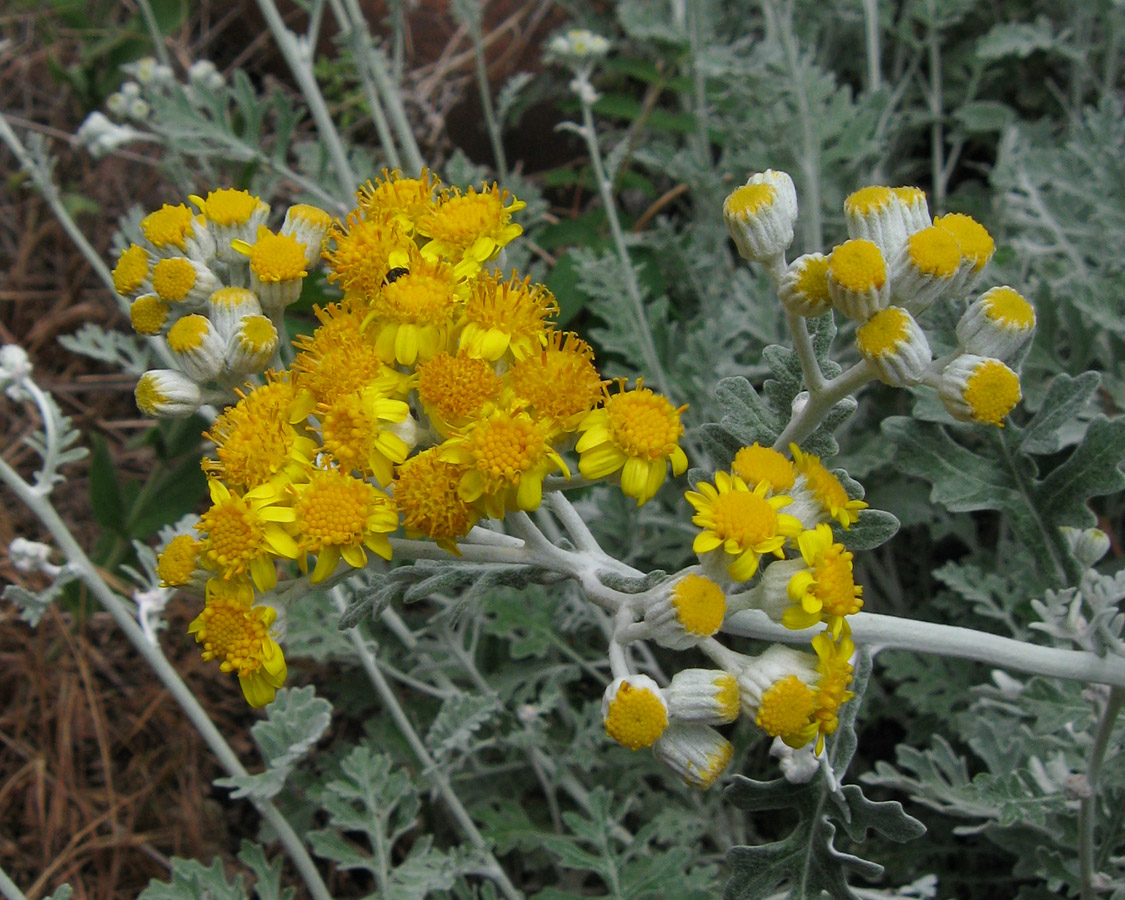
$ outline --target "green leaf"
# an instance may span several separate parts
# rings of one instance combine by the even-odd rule
[[[427,745],[439,760],[454,755],[462,755],[468,752],[476,732],[485,724],[496,716],[503,708],[495,695],[462,693],[445,699],[426,736]]]
[[[137,900],[248,900],[241,877],[236,877],[233,883],[228,881],[224,873],[222,860],[216,858],[208,868],[194,860],[172,859],[172,877],[170,882],[159,882],[153,879]]]
[[[1063,372],[1053,379],[1046,395],[1036,413],[1023,429],[1020,448],[1023,452],[1033,454],[1050,454],[1060,451],[1066,439],[1066,427],[1086,408],[1101,382],[1099,374],[1088,370],[1075,379]]]
[[[954,118],[965,131],[972,133],[1003,132],[1016,118],[1015,110],[1002,102],[981,100],[965,104],[954,111]]]
[[[899,520],[892,514],[883,510],[868,508],[859,511],[857,521],[847,530],[841,530],[836,533],[836,538],[850,550],[854,552],[874,549],[890,540],[898,531],[900,527]]]
[[[254,873],[256,880],[253,889],[257,900],[292,900],[297,890],[293,887],[281,888],[281,882],[283,863],[282,857],[275,858],[272,863],[267,860],[263,848],[259,845],[243,839],[237,858],[242,862]]]
[[[1068,458],[1045,478],[1035,491],[1035,505],[1044,518],[1057,525],[1087,527],[1095,523],[1095,516],[1087,505],[1088,498],[1114,493],[1125,488],[1125,477],[1120,468],[1125,455],[1125,416],[1110,420],[1100,416],[1092,421],[1085,439]]]
[[[125,506],[116,468],[104,437],[94,432],[91,436],[92,451],[90,469],[90,495],[91,507],[96,521],[103,528],[115,534],[128,537],[125,519]]]
[[[215,784],[233,789],[233,798],[250,797],[257,799],[268,799],[281,791],[288,776],[296,764],[322,736],[330,724],[332,707],[325,699],[316,697],[312,685],[303,688],[281,689],[268,708],[268,718],[252,725],[251,732],[267,764],[266,770],[260,773],[216,779]]]
[[[994,25],[977,43],[976,54],[979,59],[986,61],[993,61],[1008,56],[1025,58],[1035,51],[1053,49],[1057,43],[1050,21],[1044,16],[1039,16],[1034,23],[1005,23]]]

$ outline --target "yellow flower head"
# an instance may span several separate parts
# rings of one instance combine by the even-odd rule
[[[953,360],[942,373],[939,389],[939,395],[950,414],[960,421],[987,424],[1003,427],[1003,420],[1021,399],[1022,395],[1018,374],[999,360],[967,354],[962,354]]]
[[[216,459],[204,459],[202,466],[204,471],[238,490],[248,490],[267,484],[278,486],[302,477],[317,452],[317,444],[307,433],[302,421],[298,418],[296,389],[288,378],[272,378],[265,384],[255,388],[218,416],[204,436],[216,445]]]
[[[730,577],[737,581],[747,581],[758,571],[760,555],[770,552],[781,559],[786,538],[796,537],[803,529],[799,519],[777,511],[793,502],[789,496],[780,495],[766,498],[770,485],[763,480],[752,491],[741,477],[720,471],[715,474],[715,484],[699,483],[696,491],[689,491],[684,495],[697,512],[691,521],[703,529],[693,542],[693,551],[700,555],[720,550],[731,558],[727,567]]]
[[[665,397],[643,386],[641,379],[634,390],[625,391],[622,378],[617,384],[619,392],[612,394],[605,388],[603,406],[589,413],[577,426],[582,433],[575,447],[580,454],[579,469],[584,478],[603,479],[621,470],[621,490],[641,505],[653,497],[665,480],[667,467],[671,463],[673,474],[679,477],[687,468],[688,460],[678,442],[684,430],[680,417],[686,406],[677,408]]]
[[[859,611],[863,607],[862,588],[854,583],[852,555],[842,544],[834,542],[830,526],[822,522],[816,529],[803,532],[797,541],[806,568],[793,575],[788,582],[787,591],[789,599],[794,605],[783,614],[782,622],[786,627],[797,630],[811,627],[824,620],[828,625],[828,631],[835,640],[847,629],[845,617]]]
[[[426,360],[447,349],[450,329],[462,310],[464,296],[469,286],[454,276],[452,266],[440,259],[426,260],[416,250],[411,250],[402,262],[405,271],[384,285],[370,301],[370,311],[366,319],[379,355],[386,363],[413,366],[419,360]]]
[[[934,226],[951,234],[959,244],[962,260],[975,272],[979,272],[991,258],[995,250],[995,242],[985,227],[970,216],[960,213],[951,213],[934,219]]]
[[[208,192],[206,198],[193,195],[190,199],[197,206],[208,221],[218,226],[236,226],[245,225],[251,222],[264,220],[269,211],[269,206],[258,197],[244,190],[224,188]]]
[[[1036,325],[1035,309],[1016,291],[1007,285],[994,287],[980,295],[968,308],[956,326],[956,333],[961,345],[968,353],[983,357],[1006,359],[1011,357],[1030,337]]]
[[[653,753],[660,762],[668,767],[688,785],[703,790],[711,789],[733,758],[733,745],[714,729],[706,725],[673,721],[653,744]]]
[[[334,457],[344,472],[356,471],[365,476],[373,475],[382,486],[390,485],[393,475],[393,465],[405,461],[410,449],[402,438],[390,430],[387,423],[403,423],[409,415],[409,407],[404,401],[390,398],[385,393],[387,386],[375,384],[353,394],[342,394],[330,404],[319,404],[315,415],[320,419],[323,449]]]
[[[593,349],[574,333],[560,333],[552,330],[547,336],[546,346],[513,364],[508,374],[508,382],[517,398],[526,402],[534,415],[557,422],[561,432],[572,432],[603,396],[603,382],[594,365]]]
[[[460,496],[468,503],[479,503],[490,517],[502,518],[506,509],[534,510],[541,504],[543,479],[552,471],[561,470],[568,479],[571,474],[562,458],[550,445],[551,430],[548,424],[533,419],[525,410],[500,408],[493,410],[441,445],[440,459],[466,468],[459,486]]]
[[[839,479],[822,464],[819,457],[802,452],[794,443],[790,447],[796,468],[804,480],[806,489],[810,491],[825,515],[837,521],[846,529],[857,520],[859,511],[869,506],[865,501],[850,498]]]
[[[276,610],[268,606],[252,606],[253,589],[246,580],[226,581],[212,578],[208,583],[204,610],[189,624],[188,630],[203,647],[202,656],[203,660],[219,659],[222,672],[236,672],[246,700],[253,707],[260,708],[271,702],[287,678],[287,668],[282,650],[269,632],[277,617]]]
[[[629,749],[634,750],[652,746],[668,726],[668,709],[659,687],[652,679],[644,675],[632,675],[614,680],[603,695],[602,716],[608,736]]]
[[[528,276],[521,281],[515,274],[509,281],[502,281],[498,272],[474,280],[462,317],[463,324],[458,347],[469,355],[493,361],[499,360],[507,354],[517,360],[525,358],[546,344],[547,317],[557,313],[558,307],[553,295],[541,284],[532,285]]]
[[[307,569],[307,553],[316,553],[317,560],[309,582],[319,583],[331,575],[341,559],[354,568],[361,568],[367,565],[366,549],[389,561],[392,551],[387,535],[398,528],[398,516],[393,500],[370,483],[335,469],[321,469],[311,472],[309,482],[289,487],[294,496],[295,529],[302,570]]]
[[[195,527],[202,535],[201,566],[227,580],[238,578],[248,572],[260,591],[265,592],[276,586],[277,576],[274,559],[279,558],[297,558],[297,545],[281,524],[293,522],[293,509],[278,504],[280,498],[271,486],[264,485],[242,495],[233,493],[219,480],[209,479],[209,488],[212,504]]]
[[[671,605],[675,611],[675,620],[690,634],[707,637],[716,633],[721,626],[726,613],[726,603],[725,596],[720,586],[706,576],[695,574],[689,574],[679,581],[673,589],[671,596]]]
[[[453,263],[459,275],[471,275],[522,232],[522,226],[511,221],[512,214],[526,206],[526,202],[518,200],[494,184],[484,186],[479,194],[472,186],[463,194],[454,189],[445,192],[434,207],[426,212],[417,223],[417,232],[430,239],[422,247],[423,254],[430,258],[443,258]]]
[[[130,317],[132,326],[138,334],[149,335],[155,335],[159,333],[167,322],[172,308],[155,294],[146,294],[137,298],[130,306]]]
[[[192,235],[194,227],[194,217],[186,205],[180,204],[173,206],[165,204],[162,208],[149,214],[142,219],[140,225],[145,238],[155,247],[161,250],[174,247],[182,251],[186,249],[186,239]]]
[[[338,397],[360,391],[372,384],[394,386],[392,390],[397,391],[403,388],[403,377],[383,363],[373,344],[364,337],[361,328],[363,315],[346,302],[315,310],[321,324],[311,336],[302,335],[293,342],[299,351],[291,367],[297,388],[311,397],[306,410],[310,411],[317,403],[331,405]]]
[[[463,428],[480,415],[488,404],[494,404],[499,400],[504,382],[495,372],[493,365],[486,360],[461,354],[453,356],[443,352],[419,365],[416,371],[418,399],[435,429],[443,436],[449,436],[455,428]]]
[[[806,745],[817,733],[817,726],[813,718],[815,710],[815,696],[812,688],[796,675],[787,675],[777,681],[763,693],[754,722],[769,735],[781,738],[788,745],[796,748]]]
[[[374,298],[384,285],[387,274],[396,265],[391,262],[391,254],[402,253],[411,240],[409,236],[391,212],[383,211],[369,217],[354,213],[350,214],[344,223],[337,222],[329,231],[328,239],[335,244],[323,254],[329,268],[328,280],[336,282],[348,295],[355,294],[368,301]]]
[[[878,245],[867,239],[857,238],[845,242],[837,246],[828,257],[827,276],[828,289],[834,306],[848,317],[862,321],[887,304],[889,296],[889,284],[884,256]]]
[[[768,483],[771,491],[777,493],[785,493],[795,484],[796,470],[792,461],[779,452],[769,447],[765,447],[756,442],[750,446],[741,448],[736,455],[732,464],[732,472],[744,480],[748,486],[755,487],[762,482]]]
[[[466,468],[440,459],[441,447],[432,447],[412,457],[396,467],[394,493],[407,536],[411,538],[428,537],[448,552],[461,555],[455,540],[466,535],[480,517],[473,505],[462,498],[459,489]]]
[[[135,244],[131,244],[128,248],[122,250],[118,261],[112,272],[112,276],[115,290],[121,295],[126,296],[136,292],[142,285],[145,279],[149,274],[149,262],[147,250]]]
[[[435,203],[435,193],[440,186],[440,179],[425,167],[418,178],[404,178],[399,170],[388,171],[384,168],[381,176],[373,183],[369,181],[356,192],[357,212],[367,218],[376,218],[385,213],[392,214],[406,233],[413,234],[419,220],[431,210]]]
[[[786,310],[794,314],[809,317],[816,317],[826,313],[831,309],[832,303],[828,285],[828,257],[820,253],[810,253],[801,256],[791,262],[778,281],[778,296]]]
[[[836,640],[832,639],[826,631],[813,637],[812,646],[818,657],[817,670],[819,676],[814,701],[814,719],[817,724],[817,736],[816,751],[818,755],[823,749],[825,736],[834,733],[838,726],[838,713],[841,706],[856,695],[847,688],[853,680],[853,669],[850,660],[855,651],[854,643],[846,635]]]
[[[177,587],[189,584],[199,568],[199,558],[203,544],[187,534],[180,534],[173,538],[158,556],[156,573],[160,580],[160,587]]]

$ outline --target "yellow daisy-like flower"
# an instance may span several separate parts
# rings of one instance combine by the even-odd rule
[[[834,733],[838,726],[838,713],[841,706],[856,695],[847,688],[853,680],[853,667],[849,662],[855,651],[854,642],[846,636],[834,641],[826,632],[813,637],[812,646],[818,657],[817,671],[819,676],[814,699],[814,719],[817,724],[817,736],[816,751],[818,755],[823,749],[825,736]]]
[[[160,209],[149,214],[142,219],[140,226],[145,238],[156,248],[160,250],[171,247],[186,251],[186,238],[192,235],[194,227],[194,216],[185,204],[172,205],[164,204]]]
[[[790,449],[798,472],[803,476],[806,486],[826,515],[837,521],[847,530],[858,518],[858,512],[869,505],[864,501],[850,498],[838,478],[822,464],[819,457],[802,452],[796,444],[791,444]]]
[[[461,354],[453,356],[443,352],[416,367],[418,398],[432,425],[443,437],[447,437],[457,428],[463,428],[481,415],[487,405],[497,403],[503,389],[503,380],[495,373],[494,366],[486,360]]]
[[[246,700],[252,707],[259,708],[271,703],[287,676],[287,667],[282,650],[269,632],[277,617],[276,610],[268,606],[252,606],[253,590],[248,581],[212,579],[208,582],[204,610],[189,624],[188,630],[203,647],[202,656],[203,660],[219,659],[222,672],[236,672]]]
[[[336,222],[329,231],[328,240],[335,245],[324,252],[329,268],[328,280],[336,283],[349,295],[355,294],[368,301],[374,298],[383,287],[388,272],[400,263],[391,261],[392,254],[402,253],[411,240],[392,212],[383,211],[369,217],[354,213],[350,214],[344,223]]]
[[[812,688],[796,675],[787,675],[777,681],[763,693],[754,722],[769,735],[780,738],[788,745],[795,748],[804,747],[818,732],[817,724],[813,719],[816,708],[815,695]]]
[[[796,470],[792,461],[771,447],[765,447],[756,442],[751,445],[740,449],[733,460],[732,471],[746,482],[748,486],[755,487],[762,482],[768,482],[771,492],[784,493],[793,487],[796,477]]]
[[[497,362],[507,354],[517,360],[524,358],[546,345],[547,318],[558,312],[558,306],[552,294],[541,284],[532,285],[528,276],[521,281],[515,275],[508,281],[502,281],[498,271],[473,281],[462,319],[463,326],[458,346],[469,355]]]
[[[579,469],[584,478],[603,479],[620,470],[622,491],[641,505],[653,497],[664,481],[669,462],[676,477],[687,470],[688,460],[678,442],[684,430],[680,417],[686,406],[675,408],[666,397],[643,387],[643,380],[639,379],[633,391],[624,391],[624,380],[618,380],[618,393],[612,394],[605,388],[603,406],[589,413],[577,426],[582,433],[575,447],[580,456]]]
[[[591,346],[573,333],[551,331],[547,336],[547,344],[540,351],[514,363],[508,373],[508,381],[515,395],[527,404],[533,415],[558,422],[560,432],[574,431],[582,420],[597,404],[603,393],[603,381],[594,365],[594,354]]]
[[[429,258],[443,258],[453,263],[459,275],[472,275],[512,240],[523,232],[522,226],[511,221],[512,214],[525,207],[526,203],[513,197],[494,184],[484,186],[479,194],[472,186],[463,194],[454,189],[443,194],[436,205],[425,213],[417,223],[417,233],[430,239],[422,247],[423,254]]]
[[[199,569],[199,559],[203,544],[189,535],[181,534],[173,538],[158,556],[156,572],[161,587],[176,587],[188,584]]]
[[[355,393],[374,383],[385,389],[388,396],[393,393],[404,394],[404,376],[387,366],[381,359],[373,344],[364,338],[361,328],[363,315],[346,302],[316,309],[316,315],[322,324],[311,336],[301,335],[293,343],[299,351],[291,366],[296,386],[305,395],[304,410],[308,414],[318,403],[331,405],[341,396]]]
[[[409,416],[409,407],[404,401],[390,398],[385,394],[385,386],[373,385],[355,393],[341,395],[331,404],[320,404],[315,413],[320,420],[323,448],[335,458],[344,472],[356,471],[366,476],[373,475],[382,486],[390,485],[393,475],[393,465],[405,461],[409,453],[409,448],[403,439],[388,429],[387,423],[402,423]]]
[[[506,510],[534,510],[541,504],[543,479],[552,471],[561,470],[568,479],[570,472],[561,456],[550,446],[551,426],[532,418],[526,411],[499,408],[491,411],[461,433],[450,438],[441,446],[440,459],[466,468],[459,486],[460,496],[468,503],[480,503],[491,518],[502,518]]]
[[[381,177],[374,182],[368,181],[356,192],[357,212],[368,218],[376,218],[385,213],[391,213],[406,233],[413,234],[419,220],[433,209],[436,199],[435,195],[441,184],[440,179],[425,167],[418,178],[404,178],[398,168],[390,172],[384,167]]]
[[[290,380],[276,377],[246,394],[240,394],[241,399],[218,417],[203,436],[216,445],[216,459],[203,459],[202,466],[204,471],[238,490],[249,490],[265,484],[279,485],[301,478],[317,453],[316,441],[307,434],[298,411],[296,389]]]
[[[853,554],[841,544],[834,541],[830,526],[822,522],[816,529],[803,532],[797,539],[797,544],[807,568],[793,575],[788,582],[787,593],[793,605],[782,615],[782,622],[786,627],[797,630],[811,627],[822,621],[827,623],[829,632],[835,640],[847,629],[845,617],[859,611],[863,606],[861,586],[855,584],[853,570]]]
[[[697,512],[691,521],[703,529],[693,542],[693,551],[700,555],[720,550],[731,558],[726,569],[735,581],[747,581],[758,571],[760,555],[770,552],[781,559],[786,538],[795,538],[803,529],[799,519],[777,511],[793,502],[789,496],[780,495],[766,498],[770,485],[763,480],[752,491],[741,477],[720,471],[715,474],[715,484],[701,483],[696,485],[697,491],[687,491],[685,497]]]
[[[383,287],[371,301],[365,324],[369,323],[375,346],[383,362],[413,367],[418,360],[426,360],[447,349],[451,327],[460,314],[468,285],[454,276],[452,266],[440,259],[426,260],[416,250],[412,250],[403,261],[405,271]]]
[[[644,675],[633,675],[615,679],[603,695],[602,716],[607,735],[632,751],[651,746],[668,727],[668,707],[656,682]]]
[[[460,495],[459,486],[467,470],[462,466],[442,460],[440,447],[432,447],[412,457],[396,467],[394,494],[407,536],[411,538],[428,537],[449,553],[461,555],[455,540],[466,535],[480,517],[475,508]]]
[[[301,571],[307,570],[307,554],[316,553],[316,564],[310,579],[314,585],[331,576],[341,559],[354,568],[363,568],[367,563],[366,549],[389,561],[392,551],[387,535],[398,528],[398,516],[393,500],[373,485],[336,469],[322,469],[312,471],[308,482],[289,487],[294,496],[294,516]]]
[[[216,479],[209,479],[209,488],[212,507],[204,513],[195,527],[202,535],[201,566],[228,581],[248,573],[260,591],[265,592],[276,586],[277,576],[274,560],[280,558],[296,559],[298,548],[292,537],[281,524],[294,522],[294,509],[277,504],[280,498],[272,485],[262,485],[240,496]]]

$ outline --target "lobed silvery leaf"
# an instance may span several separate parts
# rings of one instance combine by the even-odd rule
[[[327,700],[315,696],[315,689],[311,687],[281,689],[268,709],[268,718],[252,725],[251,732],[266,763],[266,771],[245,776],[234,776],[216,779],[215,784],[233,789],[233,798],[250,797],[257,799],[268,799],[281,791],[288,776],[298,762],[322,736],[330,724],[332,707]]]
[[[171,880],[167,882],[150,881],[148,887],[138,896],[138,900],[250,900],[244,887],[242,876],[237,876],[229,882],[224,872],[222,859],[216,858],[208,868],[196,861],[176,858],[172,860]]]
[[[265,852],[260,845],[244,839],[241,843],[237,858],[252,871],[256,878],[253,888],[256,900],[292,900],[296,893],[295,887],[282,887],[281,881],[283,873],[283,859],[279,856],[270,861],[266,857]]]
[[[75,353],[106,363],[132,375],[139,376],[150,368],[151,356],[146,342],[138,336],[117,331],[108,331],[94,323],[86,323],[72,335],[60,336],[59,341],[65,348]]]
[[[439,764],[453,756],[468,754],[479,730],[504,710],[495,694],[478,694],[462,693],[451,696],[444,700],[425,737],[426,744]]]
[[[20,611],[20,618],[33,627],[37,626],[46,612],[57,598],[62,595],[68,584],[76,580],[78,576],[66,566],[59,573],[49,585],[40,591],[34,592],[15,584],[6,585],[0,594],[0,598],[16,604]]]

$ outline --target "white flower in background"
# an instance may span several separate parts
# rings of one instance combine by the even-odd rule
[[[51,547],[44,543],[17,537],[10,542],[9,549],[9,557],[16,570],[25,573],[43,571],[53,575],[57,574],[60,567],[52,566],[49,562]]]
[[[143,134],[130,126],[117,124],[100,112],[95,111],[87,116],[75,135],[76,140],[95,158],[99,158],[113,151],[124,144],[129,143],[143,136]]]

